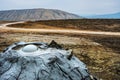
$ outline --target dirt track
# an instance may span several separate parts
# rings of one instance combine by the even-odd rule
[[[40,32],[45,33],[43,32],[54,33],[63,33],[76,34],[89,34],[98,35],[102,35],[115,36],[120,36],[120,32],[107,32],[97,31],[93,31],[79,30],[74,30],[68,29],[69,30],[64,29],[66,30],[61,29],[63,30],[57,29],[31,29],[21,28],[17,28],[7,27],[7,25],[20,23],[24,23],[22,22],[14,22],[12,23],[8,23],[0,25],[1,30],[2,29],[9,30],[22,31],[30,32],[28,31],[36,32]]]

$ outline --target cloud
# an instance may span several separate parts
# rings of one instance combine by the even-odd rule
[[[111,13],[120,12],[120,0],[0,0],[0,10],[11,9],[20,9],[35,8],[43,8],[58,9],[74,13],[79,14],[89,15],[90,14],[106,14]]]
[[[62,9],[66,9],[68,11],[79,14],[104,14],[118,12],[120,11],[120,7],[119,9],[120,5],[120,0],[65,0],[64,2],[60,1],[62,2],[58,1],[57,3],[57,1],[55,2],[56,6],[55,4],[56,8],[58,6],[62,8]],[[58,3],[60,4],[57,4]]]

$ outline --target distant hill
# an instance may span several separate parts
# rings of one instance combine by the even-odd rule
[[[113,19],[120,19],[120,12],[118,13],[110,14],[102,15],[98,15],[88,16],[85,17],[89,18],[102,18],[106,19],[104,18]]]
[[[27,21],[32,20],[30,21],[39,20],[48,20],[63,19],[74,19],[83,18],[79,16],[71,13],[65,12],[60,10],[50,9],[24,9],[22,10],[12,10],[0,11],[0,20],[15,21]]]

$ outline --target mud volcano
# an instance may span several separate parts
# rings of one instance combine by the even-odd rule
[[[21,42],[15,43],[10,46],[4,50],[4,51],[0,53],[0,80],[94,80],[94,78],[89,74],[85,64],[82,62],[77,58],[73,55],[72,50],[66,50],[64,49],[54,41],[53,40],[50,44],[38,42],[34,42],[30,43]]]

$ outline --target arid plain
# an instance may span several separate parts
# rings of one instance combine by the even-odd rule
[[[94,75],[101,79],[106,80],[119,80],[120,78],[120,32],[120,20],[112,19],[83,19],[77,20],[62,20],[34,21],[28,21],[23,23],[13,24],[12,24],[6,27],[1,24],[12,23],[4,21],[0,22],[1,27],[0,28],[0,51],[1,51],[12,43],[21,41],[30,42],[34,41],[35,42],[46,42],[50,43],[53,39],[54,40],[58,43],[65,48],[72,49],[73,49],[74,55],[75,55],[82,61],[86,64],[90,72]],[[86,33],[83,33],[79,31],[86,31]],[[98,32],[96,33],[90,33],[88,32]],[[73,31],[78,31],[76,32],[71,32]],[[101,32],[103,34],[98,34]],[[107,32],[109,33],[106,34],[106,31]],[[112,34],[113,32],[113,36]]]

